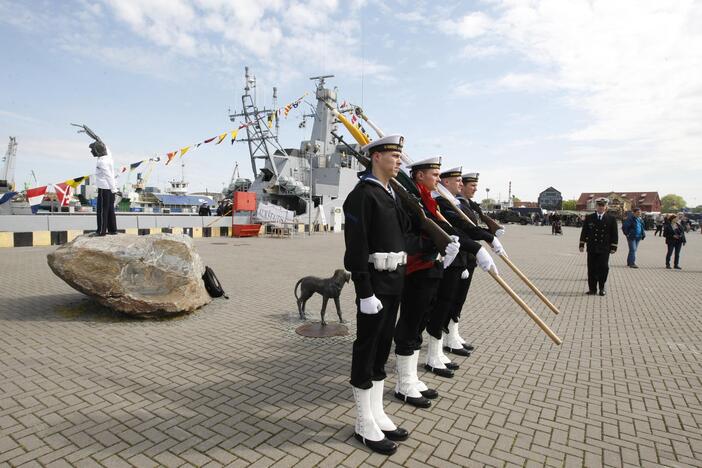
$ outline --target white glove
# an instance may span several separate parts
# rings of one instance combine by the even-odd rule
[[[460,243],[458,242],[459,238],[456,236],[450,236],[453,242],[449,243],[446,247],[446,251],[444,257],[444,269],[448,268],[455,259],[459,251],[460,247]]]
[[[502,256],[506,256],[506,252],[500,241],[495,236],[491,245],[494,252],[498,255]]]
[[[498,238],[505,234],[505,230],[504,228],[500,228],[495,232],[494,236]]]
[[[469,278],[470,274],[469,269],[468,271],[467,269],[463,271],[460,278],[465,280]]]
[[[476,256],[477,262],[481,269],[487,272],[492,269],[494,269],[495,273],[498,273],[497,268],[492,258],[484,247],[481,247],[479,251],[477,252]]]
[[[377,314],[383,307],[381,301],[374,295],[367,298],[360,299],[360,309],[361,313],[368,314]]]

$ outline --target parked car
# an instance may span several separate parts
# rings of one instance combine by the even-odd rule
[[[499,222],[504,224],[509,223],[517,223],[522,225],[526,225],[530,223],[530,218],[523,216],[516,212],[511,210],[500,210],[495,213],[495,220]]]

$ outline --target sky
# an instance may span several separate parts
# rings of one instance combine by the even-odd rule
[[[313,75],[333,74],[327,85],[338,87],[339,98],[359,105],[387,133],[405,134],[405,150],[413,160],[440,155],[446,168],[462,165],[464,172],[480,172],[479,196],[506,199],[511,181],[512,193],[524,201],[536,201],[540,192],[553,185],[568,200],[583,192],[648,191],[681,194],[690,206],[702,205],[702,33],[702,1],[568,0],[393,1],[377,0],[114,0],[18,1],[0,0],[0,142],[4,154],[9,135],[17,138],[18,154],[15,179],[19,187],[54,183],[94,172],[94,161],[87,147],[90,140],[69,124],[86,123],[107,142],[119,166],[173,151],[235,128],[228,115],[241,109],[245,65],[256,77],[258,106],[271,106],[272,86],[277,86],[280,106],[314,90]],[[253,177],[246,143],[225,143],[192,149],[183,159],[192,191],[221,191],[229,182],[237,162],[242,177]],[[281,121],[280,140],[284,147],[296,147],[309,136],[312,124],[300,129],[304,105]],[[181,177],[180,164],[158,164],[148,185],[165,186],[168,180]]]

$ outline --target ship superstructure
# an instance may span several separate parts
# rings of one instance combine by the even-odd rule
[[[284,148],[278,140],[277,134],[269,125],[269,114],[275,110],[258,109],[250,92],[255,86],[255,78],[251,77],[247,66],[245,75],[246,83],[242,97],[242,112],[230,114],[230,120],[234,121],[240,117],[244,118],[246,137],[238,140],[247,142],[255,178],[249,190],[257,193],[257,200],[281,206],[300,215],[314,213],[322,206],[325,218],[333,225],[341,223],[341,206],[347,195],[357,183],[357,172],[362,169],[354,158],[346,152],[344,145],[338,144],[332,133],[337,130],[337,122],[327,103],[334,108],[338,107],[336,90],[325,87],[326,80],[334,75],[311,77],[316,83],[316,107],[308,116],[314,119],[312,131],[309,139],[301,142],[298,148]],[[274,97],[278,93],[274,87]]]

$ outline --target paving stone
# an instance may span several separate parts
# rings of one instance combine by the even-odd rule
[[[133,320],[103,309],[56,278],[46,266],[46,254],[56,247],[17,248],[0,250],[4,274],[0,283],[0,444],[0,465],[12,463],[70,466],[269,466],[483,466],[695,466],[702,457],[702,375],[698,297],[694,293],[702,282],[702,236],[691,234],[683,251],[683,271],[664,269],[664,239],[650,236],[639,246],[637,271],[626,268],[626,246],[611,258],[607,297],[586,297],[586,256],[577,252],[578,229],[564,228],[564,236],[551,236],[549,228],[509,225],[504,240],[512,260],[563,312],[554,316],[502,262],[497,260],[504,279],[564,341],[555,347],[489,276],[478,270],[460,322],[461,334],[478,348],[470,358],[454,358],[461,367],[453,379],[440,379],[420,369],[419,376],[442,394],[430,410],[418,410],[393,399],[395,356],[390,355],[385,393],[386,413],[412,433],[390,459],[372,453],[352,439],[354,412],[348,379],[355,326],[353,285],[346,286],[340,298],[350,335],[325,339],[304,339],[294,332],[299,323],[292,289],[298,278],[308,275],[327,276],[343,263],[343,234],[321,234],[285,239],[195,239],[196,248],[218,275],[231,300],[218,299],[192,315],[166,320]],[[316,295],[307,304],[310,320],[318,320],[321,301]]]

